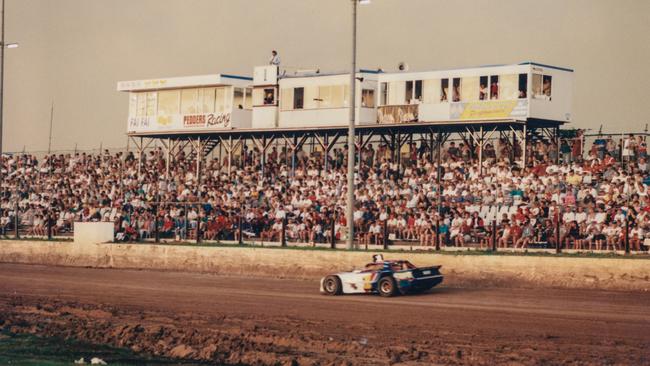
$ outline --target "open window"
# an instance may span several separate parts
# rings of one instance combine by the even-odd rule
[[[388,86],[386,82],[382,82],[381,84],[380,82],[380,105],[382,105],[382,106],[387,104],[388,96]]]
[[[442,102],[446,102],[449,100],[448,99],[449,79],[443,79],[441,80],[440,97],[440,101]]]
[[[253,105],[252,88],[246,88],[245,91],[244,105],[244,109],[249,110],[251,110]]]
[[[455,102],[459,102],[461,99],[461,79],[459,78],[453,78],[453,85],[452,83],[453,88],[452,97],[453,97],[452,101]]]
[[[533,74],[532,88],[533,98],[538,99],[551,100],[552,94],[552,76],[548,75],[537,74]]]
[[[413,99],[417,100],[420,102],[422,102],[423,98],[423,84],[422,80],[416,80],[415,82],[415,86],[414,95]]]
[[[244,109],[244,89],[235,87],[237,88],[234,88],[233,100],[233,104],[236,109]]]
[[[362,91],[361,106],[363,107],[370,108],[374,108],[375,106],[375,101],[374,90],[372,89],[363,89]]]
[[[542,93],[544,97],[548,100],[551,100],[552,86],[552,76],[548,75],[544,75],[543,78],[542,89]]]
[[[293,109],[303,109],[304,105],[304,88],[302,87],[296,87],[298,88],[294,88],[293,97]]]
[[[275,88],[265,88],[264,91],[264,97],[263,104],[266,105],[274,105],[276,104],[275,99]]]
[[[499,76],[497,75],[494,75],[490,76],[490,98],[491,100],[495,100],[499,99]]]
[[[519,74],[519,99],[525,99],[527,96],[528,79],[528,75],[526,74]]]
[[[479,79],[479,100],[487,100],[488,98],[488,76],[481,76]]]
[[[405,101],[404,99],[405,104],[410,104],[413,95],[414,83],[415,82],[408,80],[410,81],[406,81],[405,88]]]

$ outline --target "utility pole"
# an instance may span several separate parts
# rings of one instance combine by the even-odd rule
[[[48,151],[48,155],[50,154],[51,150],[52,135],[53,119],[54,106],[54,102],[52,100],[51,109],[50,121],[49,130]]]
[[[352,249],[354,245],[354,226],[353,217],[355,202],[354,182],[355,162],[355,126],[356,108],[355,104],[356,100],[356,49],[357,15],[358,0],[352,0],[352,57],[350,77],[350,102],[349,100],[350,113],[348,133],[348,156],[347,179],[347,207],[346,214],[348,230],[347,244],[346,249]]]

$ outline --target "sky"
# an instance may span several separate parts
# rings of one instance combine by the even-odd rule
[[[351,58],[351,0],[6,0],[6,42],[19,42],[20,48],[5,51],[5,104],[3,145],[5,151],[47,151],[50,121],[53,116],[51,150],[117,148],[126,147],[127,95],[116,91],[117,81],[216,73],[252,74],[253,67],[267,62],[271,49],[278,49],[284,65],[333,71],[348,71]],[[394,71],[399,62],[406,62],[412,70],[431,70],[528,61],[572,68],[575,72],[572,127],[613,132],[642,131],[650,120],[649,86],[650,82],[650,0],[374,0],[358,9],[358,66]]]

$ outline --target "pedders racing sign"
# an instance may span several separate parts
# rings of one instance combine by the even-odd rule
[[[183,128],[226,128],[230,126],[231,113],[216,114],[210,113],[211,114],[189,115],[183,115]]]

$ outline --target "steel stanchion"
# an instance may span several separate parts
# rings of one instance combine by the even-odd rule
[[[48,240],[52,241],[52,216],[50,211],[48,211],[47,218],[47,236]]]
[[[629,233],[629,216],[626,216],[625,221],[625,234],[624,238],[625,252],[626,255],[630,254],[630,250]],[[626,215],[629,215],[629,211],[628,214]]]
[[[335,228],[336,220],[336,215],[334,214],[333,213],[331,221],[330,234],[331,234],[330,241],[330,247],[333,249],[335,249],[336,245]]]
[[[243,225],[242,214],[241,211],[238,217],[238,236],[239,238],[238,243],[239,245],[243,245]]]
[[[497,251],[497,225],[496,218],[495,218],[492,223],[492,251],[495,252]]]
[[[17,201],[15,205],[14,216],[14,229],[15,239],[19,239],[19,218],[18,205]]]
[[[282,217],[282,222],[281,241],[281,245],[282,247],[286,247],[287,246],[286,239],[286,228],[287,220],[285,216],[283,219]]]
[[[439,217],[437,220],[436,218],[435,235],[435,249],[436,251],[440,251],[441,248],[440,243],[440,222]]]
[[[384,250],[388,249],[388,235],[387,220],[384,220],[383,223],[383,248]]]

